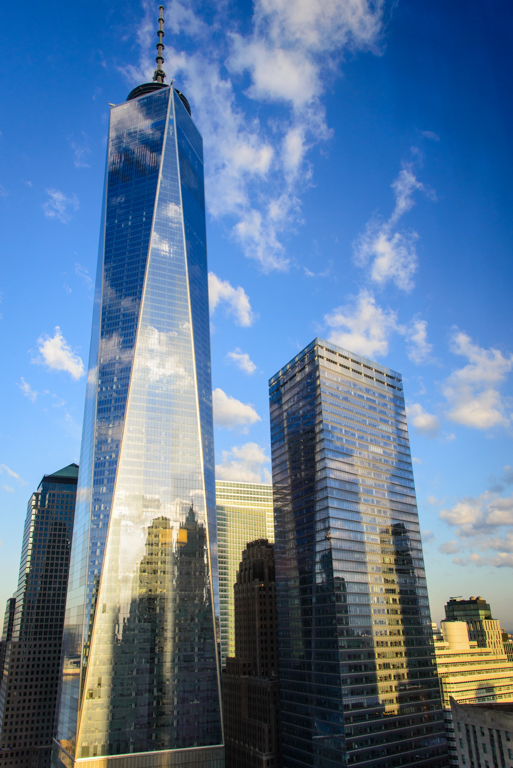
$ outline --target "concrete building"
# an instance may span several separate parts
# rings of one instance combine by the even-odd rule
[[[477,642],[469,640],[466,621],[442,621],[442,640],[435,635],[435,652],[441,691],[449,750],[449,759],[452,766],[458,766],[457,745],[451,711],[451,697],[457,702],[463,704],[480,704],[513,702],[513,666],[508,660],[504,652],[497,652],[493,649],[478,647]]]
[[[247,544],[242,556],[234,587],[235,603],[235,657],[227,657],[223,679],[223,711],[226,746],[226,768],[279,768],[279,699],[278,676],[278,646],[276,622],[276,608],[274,546],[264,538]]]
[[[235,655],[234,591],[233,586],[236,581],[241,555],[248,542],[264,538],[274,543],[273,497],[271,484],[249,483],[216,480],[216,499],[218,542],[221,643],[222,666],[226,665],[226,657]]]
[[[459,768],[503,768],[513,768],[513,704],[496,703],[480,704],[459,704],[451,697],[451,710],[455,731],[458,762]]]
[[[451,598],[445,607],[446,621],[465,621],[467,625],[469,640],[477,642],[478,647],[489,648],[500,654],[504,652],[503,639],[503,632],[498,620],[493,619],[490,605],[480,596],[467,599],[457,598]]]

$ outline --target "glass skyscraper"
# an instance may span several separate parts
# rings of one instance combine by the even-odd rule
[[[225,481],[218,481],[216,483],[216,495],[219,561],[219,581],[222,665],[224,666],[227,656],[235,656],[235,617],[234,586],[241,561],[248,542],[264,538],[271,542],[274,542],[274,523],[272,485],[267,484]]]
[[[447,752],[437,676],[401,374],[317,338],[270,379],[270,395],[280,680],[283,768],[332,768],[354,764],[390,768],[397,766],[446,766]]]
[[[224,762],[220,696],[218,579],[204,182],[202,140],[183,94],[163,82],[161,33],[154,81],[131,91],[126,102],[111,109],[106,174],[75,525],[64,635],[65,652],[54,760],[54,766],[91,765],[114,763],[119,768],[198,766],[221,768]]]
[[[0,688],[0,768],[15,766],[19,768],[49,768],[51,760],[65,606],[79,467],[74,463],[44,477],[28,503],[25,521],[17,592],[9,599],[4,623],[3,672]]]

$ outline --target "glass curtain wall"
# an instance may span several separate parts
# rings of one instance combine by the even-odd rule
[[[431,631],[430,618],[401,375],[317,338],[270,380],[271,427],[275,518],[277,600],[279,638],[283,768],[310,766],[325,768],[355,764],[370,766],[446,766],[446,745]]]
[[[82,449],[83,470],[79,477],[80,498],[66,618],[66,647],[55,764],[102,756],[126,756],[115,765],[145,765],[129,755],[162,751],[158,765],[217,765],[223,754],[219,687],[217,555],[210,356],[202,140],[181,100],[173,88],[165,88],[113,108],[110,122],[104,229],[102,237]]]

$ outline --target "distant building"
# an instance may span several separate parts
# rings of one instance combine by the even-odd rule
[[[44,476],[37,490],[29,500],[25,523],[17,593],[7,607],[4,629],[10,635],[5,648],[5,668],[0,690],[0,768],[7,766],[45,768],[50,765],[52,740],[54,725],[70,554],[73,529],[78,473],[78,465],[72,464],[52,474]]]
[[[509,661],[513,664],[513,637],[506,632],[502,631],[502,639],[503,643],[504,651]]]
[[[437,676],[402,379],[398,372],[317,338],[271,378],[269,383],[276,559],[277,616],[280,636],[281,756],[283,768],[325,768],[354,764],[384,768],[415,766],[447,766],[447,749]]]
[[[442,621],[443,640],[435,638],[435,650],[449,750],[450,766],[458,766],[457,742],[451,712],[451,698],[462,704],[481,704],[499,702],[513,702],[513,666],[503,652],[497,652],[492,648],[478,647],[477,642],[469,640],[466,621]]]
[[[460,704],[451,698],[451,710],[455,731],[458,768],[513,768],[513,703]]]
[[[4,618],[2,637],[0,641],[0,683],[3,676],[5,662],[5,658],[8,642],[11,640],[14,623],[14,619],[16,602],[16,598],[12,597],[7,600]]]
[[[226,747],[226,768],[278,768],[279,734],[278,644],[277,640],[274,547],[265,538],[247,544],[242,556],[234,587],[235,601],[235,657],[227,657],[223,680],[223,711]]]
[[[233,587],[236,580],[241,556],[247,542],[262,538],[274,542],[273,500],[271,484],[266,484],[223,481],[216,481],[216,496],[218,543],[221,644],[222,665],[224,666],[227,656],[235,656],[234,594]]]
[[[503,633],[499,621],[493,619],[490,606],[481,596],[466,599],[451,598],[445,607],[446,621],[466,621],[468,630],[469,640],[477,642],[478,646],[492,649],[499,653],[504,651],[503,641],[502,637]]]

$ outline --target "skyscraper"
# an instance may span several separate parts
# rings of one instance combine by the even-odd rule
[[[54,765],[93,764],[100,755],[117,766],[222,766],[224,758],[220,699],[218,582],[205,210],[202,141],[184,95],[164,82],[161,8],[157,64],[154,81],[134,88],[125,102],[111,109],[104,197],[82,445],[82,461],[64,637],[65,650]]]
[[[394,371],[317,338],[270,379],[270,395],[277,594],[283,768],[303,766],[326,768],[355,763],[366,766],[446,766],[447,752],[437,676],[401,376]]]
[[[234,656],[235,652],[234,584],[236,580],[242,552],[249,541],[264,538],[274,542],[274,523],[272,485],[268,484],[224,481],[216,480],[217,527],[218,531],[220,615],[221,625],[221,655],[223,667],[227,656]]]
[[[0,688],[0,766],[44,768],[50,765],[61,652],[62,635],[77,486],[78,465],[72,464],[54,473],[43,477],[39,486],[29,500],[25,522],[18,585],[15,597],[8,601],[4,626],[4,673]]]

